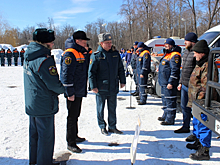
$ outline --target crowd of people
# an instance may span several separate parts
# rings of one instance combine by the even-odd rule
[[[19,52],[16,47],[13,51],[13,53],[9,48],[5,51],[4,47],[3,49],[2,47],[0,51],[1,61],[1,66],[5,66],[5,57],[7,60],[8,66],[11,66],[12,64],[12,57],[14,60],[14,65],[17,66],[18,66],[18,58],[20,57],[21,62],[21,66],[23,66],[24,59],[24,55],[25,51],[23,47],[20,52]]]
[[[51,53],[55,38],[54,31],[43,28],[39,28],[34,31],[33,36],[33,40],[29,45],[24,55],[24,79],[25,101],[25,108],[26,112],[29,116],[29,165],[54,165],[59,163],[53,162],[54,140],[54,116],[58,111],[58,95],[63,93],[66,100],[66,105],[68,112],[66,133],[67,149],[75,153],[81,153],[82,151],[76,144],[87,140],[78,136],[78,120],[81,110],[82,100],[87,94],[87,83],[89,80],[89,89],[96,94],[96,105],[98,125],[102,134],[107,136],[109,133],[124,134],[116,127],[117,121],[116,113],[117,99],[118,90],[126,85],[126,76],[132,74],[136,87],[132,95],[137,96],[138,104],[143,105],[147,104],[147,87],[148,75],[151,71],[151,56],[150,49],[142,42],[135,42],[130,50],[121,49],[120,55],[112,44],[112,35],[109,33],[102,33],[98,35],[99,43],[97,51],[93,52],[88,44],[89,39],[84,31],[77,31],[65,41],[65,45],[66,49],[61,57],[60,78],[58,74],[54,59]],[[183,125],[180,129],[173,131],[176,133],[190,133],[190,126],[192,101],[196,99],[204,99],[207,79],[208,57],[209,49],[205,40],[197,41],[197,35],[194,33],[188,33],[185,37],[186,50],[181,58],[181,49],[171,38],[165,39],[164,56],[160,59],[158,80],[161,87],[162,94],[163,116],[158,118],[162,125],[175,125],[177,90],[181,90],[181,105],[183,113]],[[195,118],[193,120],[193,134],[186,138],[187,141],[196,143],[186,145],[187,148],[197,150],[195,154],[190,154],[190,158],[194,160],[210,160],[209,151],[211,140],[211,131]],[[104,109],[106,100],[108,111],[108,123],[104,119]],[[218,73],[215,69],[215,81],[218,81]],[[182,63],[182,73],[180,78],[180,69]],[[208,117],[203,114],[202,119]],[[126,64],[124,67],[122,58]]]

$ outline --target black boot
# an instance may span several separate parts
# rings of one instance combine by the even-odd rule
[[[192,142],[196,140],[197,139],[195,135],[193,134],[189,135],[185,140],[188,142]]]
[[[201,144],[199,140],[200,139],[196,139],[196,141],[192,144],[189,143],[185,146],[189,149],[199,150],[197,149],[199,148]]]
[[[197,153],[190,154],[189,157],[190,158],[193,160],[209,160],[210,158],[209,152],[209,148],[207,147],[203,147],[201,144],[199,148],[196,152]]]

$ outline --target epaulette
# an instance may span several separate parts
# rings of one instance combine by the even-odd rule
[[[95,53],[94,51],[94,55],[98,54],[100,51],[96,51]]]

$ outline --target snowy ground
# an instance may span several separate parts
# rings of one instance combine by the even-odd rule
[[[55,126],[56,130],[55,145],[55,149],[54,153],[55,157],[58,155],[64,154],[70,158],[66,165],[126,165],[130,164],[130,148],[134,133],[135,126],[139,115],[142,122],[137,153],[136,165],[147,165],[170,164],[179,165],[190,164],[215,165],[220,164],[220,140],[216,139],[217,135],[213,133],[212,142],[212,146],[210,150],[211,161],[193,161],[189,158],[189,154],[195,152],[187,149],[185,139],[189,134],[174,134],[173,130],[180,128],[182,119],[182,114],[178,112],[176,119],[176,124],[173,126],[161,126],[159,121],[157,121],[157,117],[162,115],[161,104],[161,99],[148,96],[148,105],[137,105],[136,100],[132,97],[132,106],[137,108],[133,110],[126,109],[129,105],[129,93],[121,90],[118,96],[117,117],[117,125],[118,129],[123,131],[124,135],[118,135],[112,134],[108,136],[102,135],[98,126],[96,116],[95,95],[89,91],[88,97],[83,99],[82,110],[79,120],[79,136],[86,138],[88,140],[78,145],[84,152],[79,154],[69,152],[66,148],[66,142],[65,138],[66,132],[66,119],[67,113],[65,100],[62,94],[59,98],[60,100],[60,109],[55,119],[56,121]],[[22,66],[13,67],[0,67],[1,78],[0,79],[0,128],[0,165],[28,165],[28,117],[24,111],[23,80]],[[111,147],[107,145],[112,142],[117,142],[120,146]],[[127,78],[127,90],[130,86],[130,78]],[[105,111],[105,117],[107,117],[107,111]]]

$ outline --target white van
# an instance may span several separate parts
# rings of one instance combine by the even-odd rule
[[[145,45],[146,45],[151,48],[152,51],[150,51],[154,54],[156,54],[156,53],[161,51],[164,47],[164,43],[166,40],[166,38],[157,38],[155,39],[151,39],[146,42],[145,41]],[[169,37],[171,38],[176,42],[174,43],[182,48],[182,53],[185,48],[184,39],[181,39],[178,37],[179,38],[175,37]]]

